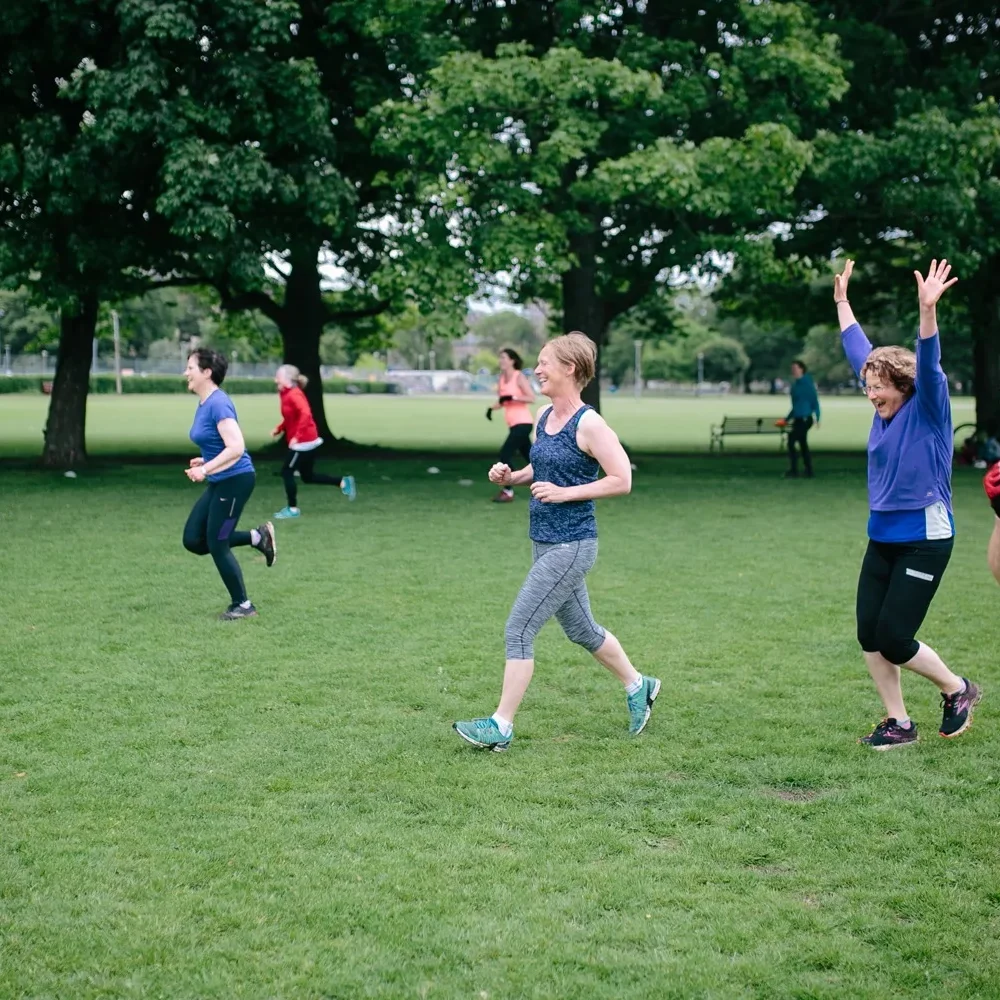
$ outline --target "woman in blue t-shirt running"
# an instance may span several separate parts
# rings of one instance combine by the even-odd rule
[[[901,687],[901,666],[931,680],[942,692],[943,716],[939,735],[952,738],[967,730],[982,692],[977,685],[952,672],[933,649],[915,639],[950,559],[954,542],[954,520],[951,507],[952,421],[947,377],[942,369],[936,305],[942,294],[956,282],[946,261],[933,261],[926,277],[915,271],[918,289],[919,329],[916,354],[899,346],[873,349],[854,315],[846,294],[854,263],[848,259],[843,274],[836,276],[834,292],[845,353],[875,409],[868,445],[869,540],[858,583],[856,608],[858,637],[868,669],[888,715],[861,742],[879,751],[917,742],[917,728],[905,709]]]
[[[192,459],[185,472],[192,482],[207,482],[208,486],[194,506],[184,527],[183,544],[187,550],[200,555],[211,554],[230,596],[230,607],[218,617],[225,621],[255,616],[257,611],[247,596],[241,569],[231,550],[235,546],[252,546],[264,554],[267,566],[273,565],[276,555],[273,525],[267,522],[250,531],[235,531],[240,515],[255,486],[255,470],[248,454],[232,400],[220,388],[227,370],[227,360],[215,350],[199,349],[189,356],[185,374],[188,390],[199,396],[199,402],[189,437],[201,449],[201,456]]]
[[[550,340],[540,353],[535,371],[542,393],[552,401],[538,413],[530,464],[515,473],[502,461],[490,468],[489,481],[502,486],[531,485],[529,534],[533,544],[533,565],[515,601],[505,628],[506,662],[500,703],[493,716],[454,723],[455,730],[470,744],[493,751],[505,751],[512,741],[514,717],[534,671],[534,639],[546,621],[555,616],[569,639],[584,647],[625,686],[632,735],[643,731],[660,688],[660,681],[637,672],[616,637],[593,621],[585,577],[598,557],[594,499],[630,493],[631,464],[615,433],[594,409],[582,403],[581,390],[595,377],[596,347],[586,335],[576,332]]]

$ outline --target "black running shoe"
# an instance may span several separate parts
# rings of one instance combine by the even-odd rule
[[[880,751],[887,750],[919,741],[916,723],[911,721],[909,728],[900,727],[895,718],[884,718],[868,736],[860,738],[858,742]]]
[[[276,560],[276,540],[272,522],[268,521],[258,526],[256,530],[259,532],[260,540],[255,548],[265,556],[266,564],[270,568]]]
[[[219,619],[224,621],[242,619],[257,616],[258,613],[255,607],[251,603],[247,608],[239,604],[232,604],[226,611],[219,615]]]
[[[966,731],[972,724],[974,707],[981,701],[982,691],[978,686],[964,678],[966,687],[964,691],[951,695],[942,694],[943,708],[943,716],[939,732],[942,737],[950,738],[955,737]]]

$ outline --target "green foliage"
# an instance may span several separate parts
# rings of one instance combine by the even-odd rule
[[[469,330],[485,348],[495,354],[505,348],[512,348],[524,357],[534,359],[547,338],[547,328],[540,318],[534,322],[528,316],[510,309],[502,309],[477,316],[469,323]]]
[[[500,369],[498,355],[489,350],[482,349],[469,357],[465,366],[471,372],[476,373],[484,370],[491,374],[496,375]]]
[[[8,346],[14,355],[21,353],[36,353],[44,349],[52,352],[58,347],[59,335],[59,316],[46,306],[34,304],[32,292],[26,287],[22,286],[13,290],[0,289],[0,342],[5,350]]]
[[[705,379],[710,382],[727,381],[735,381],[741,378],[750,364],[750,360],[740,341],[725,337],[715,337],[700,345],[697,351],[702,355]]]
[[[823,33],[805,4],[725,3],[668,16],[651,5],[601,5],[598,15],[583,5],[576,16],[545,7],[546,14],[471,13],[461,31],[468,50],[449,54],[432,71],[415,100],[386,103],[370,116],[382,150],[406,152],[392,182],[420,190],[426,220],[449,220],[448,241],[436,240],[430,229],[415,231],[413,242],[436,246],[453,258],[457,251],[473,273],[505,272],[513,295],[561,303],[565,324],[581,323],[600,342],[607,323],[650,295],[663,280],[663,270],[691,268],[735,233],[759,230],[797,210],[792,195],[812,156],[807,134],[814,118],[844,93],[845,83],[834,37]]]

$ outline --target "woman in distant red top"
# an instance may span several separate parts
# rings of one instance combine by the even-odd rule
[[[522,371],[523,361],[514,349],[506,348],[499,353],[500,373],[498,387],[498,402],[487,410],[487,418],[492,420],[493,410],[502,409],[509,431],[500,453],[500,462],[510,466],[519,452],[527,466],[530,462],[531,434],[534,424],[534,418],[528,404],[534,403],[535,397],[529,381]],[[514,498],[513,487],[503,486],[494,498],[494,502],[512,502]]]
[[[356,498],[356,484],[353,476],[333,477],[314,471],[315,451],[323,442],[319,435],[308,401],[303,391],[308,380],[294,365],[283,365],[278,368],[274,379],[279,391],[282,421],[272,433],[273,438],[285,434],[288,451],[281,470],[287,497],[287,505],[273,516],[277,519],[299,518],[302,512],[297,505],[297,486],[294,475],[297,471],[304,483],[339,486],[350,501]]]

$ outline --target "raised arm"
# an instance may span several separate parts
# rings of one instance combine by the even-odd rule
[[[942,294],[957,282],[958,278],[949,278],[951,267],[943,258],[940,263],[933,260],[926,278],[918,272],[914,272],[917,283],[920,321],[916,357],[915,395],[927,412],[944,421],[950,414],[950,404],[947,377],[941,366],[941,349],[937,323],[936,306]]]
[[[860,377],[860,372],[872,349],[872,345],[864,333],[854,314],[847,296],[848,286],[855,262],[851,259],[847,259],[843,273],[834,277],[834,295],[842,336],[842,344],[847,358],[856,376]]]

